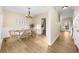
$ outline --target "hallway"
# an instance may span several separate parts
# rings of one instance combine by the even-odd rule
[[[5,52],[10,53],[11,52],[16,53],[17,52],[22,53],[20,52],[26,53],[24,52],[30,53],[28,52],[33,53],[48,53],[46,52],[51,53],[72,53],[72,52],[76,53],[77,52],[77,48],[74,44],[74,42],[72,38],[73,37],[71,37],[69,32],[61,32],[61,34],[59,38],[57,39],[53,45],[48,47],[48,45],[47,38],[42,36],[38,36],[37,38],[32,38],[28,40],[25,40],[21,41],[23,40],[17,41],[16,39],[12,38],[7,39],[7,41],[5,42],[3,42],[2,48],[1,52]]]
[[[50,49],[52,52],[63,52],[68,53],[66,52],[70,53],[73,52],[77,52],[77,47],[76,47],[72,38],[70,32],[61,32],[60,36],[59,37],[55,42]]]

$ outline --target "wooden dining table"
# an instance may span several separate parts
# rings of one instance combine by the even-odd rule
[[[16,36],[20,37],[24,31],[25,30],[10,30],[9,32],[10,36]]]
[[[35,32],[31,29],[24,29],[22,30],[11,30],[9,31],[10,37],[17,37],[18,39],[22,37],[23,36],[24,38],[26,34],[26,36],[34,37],[35,36]]]

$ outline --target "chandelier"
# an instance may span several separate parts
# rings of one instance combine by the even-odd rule
[[[32,16],[30,16],[30,8],[28,8],[28,15],[24,17],[32,19]]]

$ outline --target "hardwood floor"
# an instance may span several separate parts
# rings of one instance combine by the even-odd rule
[[[61,52],[65,53],[63,52],[67,53],[68,51],[68,53],[75,52],[73,53],[78,52],[78,50],[76,46],[75,45],[70,33],[68,32],[61,32],[61,35],[59,37],[52,46],[51,45],[50,51],[55,52]]]
[[[4,40],[2,45],[1,52],[10,53],[27,53],[25,52],[30,53],[48,53],[46,52],[50,53],[54,52],[52,53],[68,53],[66,52],[71,53],[73,53],[78,52],[77,47],[76,47],[72,38],[69,32],[61,32],[61,34],[58,39],[54,42],[54,44],[49,47],[48,46],[48,42],[46,37],[44,36],[38,36],[35,38],[31,38],[27,40],[27,39],[22,40],[20,39],[17,40],[16,38],[12,38],[12,37],[5,40]]]

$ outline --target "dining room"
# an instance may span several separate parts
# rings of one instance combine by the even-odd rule
[[[1,45],[1,52],[17,52],[15,53],[20,52],[51,52],[50,49],[50,48],[54,43],[59,36],[60,32],[59,16],[59,15],[55,7],[51,6],[53,7],[49,6],[3,6],[1,9],[2,14],[1,15],[3,16],[2,21],[3,19],[2,26],[1,34],[2,39],[0,39],[2,43],[1,43],[0,47]]]
[[[45,39],[47,43],[46,32],[46,23],[47,13],[48,7],[45,7],[45,9],[42,7],[14,7],[16,6],[12,7],[7,6],[5,7],[4,5],[2,12],[3,10],[3,20],[4,18],[3,22],[2,35],[3,38],[2,47],[4,46],[5,47],[1,49],[4,50],[6,49],[4,41],[5,42],[7,43],[9,41],[8,45],[9,44],[12,44],[10,43],[16,41],[14,42],[19,41],[21,42],[23,40],[30,40],[28,41],[33,40],[34,42],[33,38],[34,39],[38,38],[37,39],[36,41],[42,37],[43,38],[44,37],[45,38],[44,41]],[[45,11],[39,12],[40,10],[37,8],[43,9]],[[37,10],[39,11],[35,13],[34,11]],[[12,47],[11,45],[10,49]],[[7,51],[9,49],[8,47]],[[43,20],[45,21],[42,21]],[[41,40],[40,41],[41,43]]]

